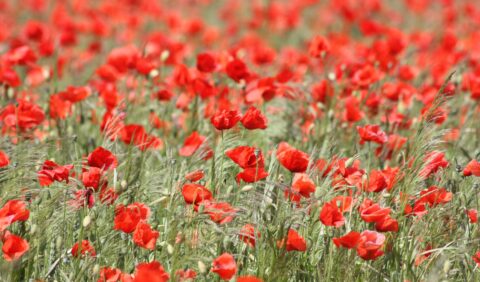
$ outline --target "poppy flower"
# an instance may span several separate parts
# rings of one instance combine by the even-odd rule
[[[315,58],[319,58],[329,52],[330,48],[330,44],[326,38],[322,36],[315,36],[310,43],[308,50],[308,52],[310,56]]]
[[[183,146],[180,150],[179,152],[180,156],[187,157],[193,155],[200,147],[204,142],[206,139],[206,137],[201,135],[196,131],[193,131],[185,140]]]
[[[373,142],[381,145],[387,142],[388,141],[388,137],[385,132],[382,131],[379,125],[367,125],[363,127],[357,126],[357,130],[359,134],[361,139],[359,143],[362,145],[366,142]]]
[[[211,271],[217,274],[221,279],[225,280],[229,280],[236,274],[237,270],[237,266],[234,258],[231,254],[227,253],[223,253],[223,254],[216,258],[212,263],[212,267]]]
[[[212,194],[207,188],[199,184],[189,183],[191,184],[187,184],[183,185],[182,190],[182,194],[186,203],[189,204],[193,204],[197,205],[203,201],[209,201],[213,199]]]
[[[424,203],[425,203],[432,207],[440,204],[444,204],[449,202],[452,200],[453,196],[452,192],[447,192],[445,188],[440,188],[436,186],[430,186],[429,188],[421,191],[420,193],[420,197],[417,202]]]
[[[25,202],[18,200],[9,200],[0,210],[0,232],[2,232],[11,224],[17,221],[25,221],[29,218],[30,212],[26,207]]]
[[[150,211],[148,207],[143,204],[139,203],[135,203],[127,206],[120,205],[115,208],[114,230],[120,230],[126,233],[130,233],[134,232],[138,224],[141,220],[145,220],[149,217]]]
[[[217,111],[211,118],[211,122],[214,126],[216,129],[221,130],[231,129],[233,127],[242,119],[241,115],[238,111],[234,110],[220,110],[222,111]]]
[[[3,256],[6,261],[11,261],[19,259],[23,254],[29,250],[29,246],[28,242],[24,239],[18,236],[8,233],[8,234],[4,236],[3,241],[2,252],[3,250]]]
[[[199,204],[203,206],[203,212],[209,215],[211,220],[219,224],[223,224],[231,222],[235,216],[238,210],[232,207],[229,203],[225,202],[207,201],[203,201]]]
[[[397,220],[390,217],[391,216],[387,216],[375,222],[375,229],[380,232],[398,232],[399,227],[398,226],[398,222]]]
[[[373,66],[369,65],[366,65],[361,68],[357,70],[354,72],[351,80],[353,84],[361,88],[367,88],[374,83],[380,78],[380,74],[379,73]]]
[[[239,146],[229,150],[225,152],[228,157],[243,169],[249,168],[264,167],[264,161],[262,153],[260,150],[254,147],[244,146]]]
[[[185,174],[185,179],[191,182],[196,182],[202,179],[204,176],[205,175],[203,170],[196,170],[191,172],[186,175]]]
[[[96,167],[102,169],[107,170],[111,168],[115,168],[117,165],[117,159],[115,155],[113,154],[108,150],[102,147],[97,147],[94,151],[89,154],[88,159],[88,165],[92,167]]]
[[[100,276],[97,282],[115,282],[120,281],[122,274],[121,270],[116,268],[110,267],[102,267],[100,270]]]
[[[134,276],[132,282],[167,282],[170,277],[168,273],[164,269],[162,265],[157,261],[153,261],[149,263],[141,263],[137,265]]]
[[[310,179],[308,175],[304,173],[296,173],[293,178],[291,190],[286,189],[285,193],[285,197],[286,197],[295,202],[299,202],[301,197],[309,198],[311,193],[315,192],[315,187],[316,189],[314,182]]]
[[[123,142],[128,145],[132,144],[136,146],[143,151],[147,149],[154,149],[159,148],[163,146],[163,142],[158,138],[152,135],[148,134],[142,125],[134,124],[125,125],[120,132],[120,137]]]
[[[1,168],[5,167],[9,165],[10,161],[8,156],[4,151],[0,150],[0,168]]]
[[[263,280],[255,276],[239,276],[236,281],[239,282],[263,282]]]
[[[297,251],[304,252],[306,249],[306,242],[304,238],[298,234],[298,232],[293,229],[289,229],[287,236],[286,245],[286,250],[289,251]]]
[[[341,247],[339,246],[349,249],[357,248],[356,247],[359,242],[361,236],[359,232],[352,231],[341,237],[335,237],[332,239],[334,244],[338,247]]]
[[[242,118],[241,121],[242,125],[247,129],[251,130],[258,129],[265,129],[267,128],[267,124],[268,122],[266,117],[259,110],[254,107],[250,107],[245,113]]]
[[[479,251],[474,255],[473,254],[472,258],[479,268],[480,266],[480,251]]]
[[[333,226],[337,228],[345,224],[345,219],[343,215],[335,203],[329,202],[328,202],[323,205],[319,218],[322,223],[327,226]]]
[[[80,247],[78,242],[77,241],[74,245],[71,250],[71,253],[73,257],[77,257],[80,255],[84,256],[85,255],[91,255],[89,256],[94,257],[96,256],[96,252],[94,248],[88,240],[82,240]]]
[[[260,233],[259,232],[255,232],[255,228],[253,225],[249,224],[245,224],[241,229],[239,235],[240,240],[244,241],[246,244],[252,247],[255,247],[256,242],[256,238],[258,238],[260,237]]]
[[[469,209],[468,211],[467,209],[467,214],[470,220],[470,223],[477,223],[478,221],[478,211],[475,209]]]
[[[100,184],[106,185],[108,183],[102,183],[102,179],[103,173],[101,169],[97,167],[89,167],[88,169],[82,172],[81,176],[81,180],[85,188],[94,188],[92,189],[97,190],[100,188]]]
[[[248,78],[249,74],[248,68],[247,67],[244,62],[239,59],[234,59],[227,64],[226,68],[226,72],[229,77],[236,82],[239,82],[240,80]]]
[[[345,109],[343,113],[343,120],[350,123],[354,123],[360,121],[364,117],[364,113],[361,111],[360,107],[360,103],[357,98],[353,96],[350,96],[344,99],[344,107]]]
[[[463,171],[463,175],[465,176],[469,176],[473,175],[478,177],[479,175],[480,177],[480,162],[479,162],[476,160],[471,160],[466,166]]]
[[[441,169],[441,168],[445,168],[449,166],[449,162],[445,159],[445,154],[442,152],[438,151],[434,151],[429,153],[425,156],[424,161],[426,164],[420,172],[419,175],[424,178],[427,178]]]
[[[61,98],[59,94],[55,94],[50,96],[49,105],[49,110],[50,108],[49,114],[50,118],[63,120],[67,118],[71,111],[71,103],[68,101]]]
[[[389,215],[391,211],[389,208],[384,208],[380,207],[380,205],[368,199],[365,199],[361,205],[359,209],[361,218],[366,222],[370,223],[371,222],[377,222],[381,220]]]
[[[55,181],[59,182],[64,181],[68,184],[69,180],[70,171],[73,169],[73,165],[66,165],[62,166],[50,160],[46,160],[42,166],[42,169],[37,173],[39,182],[41,186],[49,186]]]
[[[114,203],[118,197],[119,195],[115,192],[114,188],[107,188],[105,187],[100,190],[100,194],[99,196],[100,200],[103,204],[110,205]]]
[[[5,126],[13,130],[15,130],[17,126],[23,131],[29,130],[34,128],[38,126],[43,122],[45,118],[45,114],[43,110],[37,105],[32,103],[25,100],[19,100],[17,106],[10,104],[0,111],[0,120],[2,120]]]
[[[309,158],[308,154],[294,148],[285,142],[281,142],[278,147],[276,154],[277,159],[280,163],[283,166],[287,169],[292,172],[297,172],[301,173],[306,171],[309,163]]]
[[[175,277],[177,277],[179,281],[194,281],[197,276],[197,274],[194,270],[190,269],[182,270],[184,269],[180,269],[175,272]]]
[[[73,86],[68,86],[66,90],[62,92],[59,93],[60,97],[64,100],[68,101],[71,103],[77,103],[82,101],[88,97],[91,93],[92,91],[89,86],[81,86],[77,87]]]
[[[216,68],[216,64],[215,59],[211,54],[207,53],[202,53],[197,55],[197,62],[196,66],[197,68],[200,72],[209,73],[213,72]]]
[[[150,225],[144,222],[139,222],[136,227],[134,232],[133,233],[133,241],[136,245],[146,249],[153,250],[155,249],[155,245],[157,240],[159,236],[159,232],[152,229]]]
[[[383,247],[385,240],[385,236],[382,234],[374,231],[364,230],[360,235],[360,239],[358,244],[356,248],[358,254],[362,259],[367,260],[374,260],[379,257],[385,253],[380,249]]]
[[[240,179],[241,180],[248,183],[253,183],[266,178],[269,175],[267,171],[265,171],[264,167],[260,167],[256,168],[247,168],[242,171],[242,172],[238,173],[236,177],[237,183],[240,183]]]

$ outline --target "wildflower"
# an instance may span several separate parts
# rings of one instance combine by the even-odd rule
[[[236,274],[237,270],[237,266],[235,260],[231,254],[227,253],[223,253],[223,254],[216,258],[212,263],[212,270],[210,271],[214,272],[219,275],[220,278],[224,280],[229,280]]]

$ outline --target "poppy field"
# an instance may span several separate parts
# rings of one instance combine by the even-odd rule
[[[0,281],[94,281],[103,282],[220,281],[256,282],[263,281],[480,281],[480,100],[480,2],[465,0],[123,0],[1,0],[0,4]]]

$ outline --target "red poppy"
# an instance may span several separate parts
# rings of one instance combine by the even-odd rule
[[[226,72],[229,77],[235,81],[238,82],[243,79],[244,79],[248,78],[249,74],[248,68],[247,67],[244,62],[238,59],[234,59],[227,64],[226,68]]]
[[[96,252],[94,248],[88,240],[82,240],[81,245],[80,247],[78,242],[77,241],[74,245],[71,250],[71,253],[73,257],[78,257],[79,255],[83,256],[88,254],[89,255],[92,257],[94,257],[96,256]]]
[[[200,205],[204,206],[203,212],[209,215],[211,220],[219,224],[223,224],[231,222],[236,215],[238,210],[231,206],[229,203],[225,202],[207,201],[203,201]]]
[[[382,131],[379,125],[367,125],[363,127],[357,126],[357,130],[359,134],[361,139],[359,143],[363,144],[366,142],[373,142],[381,145],[382,144],[386,143],[388,141],[388,137],[385,132]]]
[[[89,167],[88,170],[83,171],[81,175],[81,180],[85,188],[94,188],[92,189],[97,190],[99,189],[101,184],[106,185],[108,184],[102,180],[103,172],[100,168],[96,167]]]
[[[239,146],[229,150],[224,153],[233,161],[242,168],[246,169],[247,168],[251,168],[264,167],[264,161],[262,153],[260,150],[254,147],[244,146]]]
[[[227,253],[223,253],[223,254],[216,258],[212,263],[212,267],[211,271],[217,273],[221,279],[225,280],[229,280],[236,274],[237,270],[237,266],[234,258],[231,254]]]
[[[376,220],[375,228],[377,231],[382,232],[398,232],[399,227],[398,226],[398,222],[397,220],[390,217],[391,216],[387,216],[377,221]]]
[[[221,130],[231,129],[233,127],[240,121],[242,117],[240,113],[236,110],[220,110],[222,111],[217,111],[211,118],[211,122],[214,126],[216,129]]]
[[[42,123],[45,119],[45,115],[42,109],[37,105],[32,103],[25,100],[19,100],[17,106],[11,104],[5,107],[0,113],[0,120],[2,120],[4,125],[10,129],[15,130],[17,126],[23,131],[31,129],[36,127]]]
[[[209,201],[213,199],[212,194],[207,188],[199,184],[189,183],[191,184],[185,184],[182,188],[182,194],[186,203],[189,204],[193,204],[197,205],[203,201]]]
[[[435,173],[442,168],[445,168],[449,166],[449,162],[445,159],[445,154],[442,152],[436,151],[434,151],[429,153],[425,156],[424,161],[426,164],[419,174],[421,177],[426,178]]]
[[[292,183],[291,191],[286,189],[285,193],[285,197],[289,197],[290,199],[291,200],[295,202],[299,202],[301,197],[302,196],[306,198],[309,198],[311,193],[315,192],[316,187],[314,183],[309,177],[307,174],[303,173],[296,173],[294,176]]]
[[[333,238],[333,242],[337,247],[341,247],[339,246],[349,249],[357,248],[356,247],[360,240],[361,235],[358,232],[352,231],[341,237],[337,237]]]
[[[366,230],[361,233],[359,242],[356,248],[358,254],[362,259],[367,260],[374,260],[379,257],[385,253],[380,249],[383,247],[385,241],[385,237],[383,234],[372,231]]]
[[[478,211],[475,209],[469,209],[468,211],[467,209],[467,214],[470,220],[470,223],[477,223],[478,221]]]
[[[87,86],[81,86],[77,87],[73,86],[68,86],[66,90],[62,92],[59,93],[61,98],[72,103],[77,103],[84,100],[85,99],[91,94],[92,90]]]
[[[149,263],[141,263],[137,265],[134,276],[132,282],[167,282],[170,277],[168,273],[164,269],[162,265],[157,261],[153,261]]]
[[[343,215],[335,203],[330,202],[326,202],[328,203],[325,203],[321,210],[319,218],[322,223],[327,226],[332,226],[337,227],[337,228],[345,224],[345,219]]]
[[[236,281],[239,282],[263,282],[263,280],[255,276],[239,276]]]
[[[379,204],[375,203],[369,199],[365,199],[361,205],[359,209],[362,220],[366,222],[377,222],[383,219],[389,215],[391,211],[389,208],[382,208]]]
[[[63,120],[68,117],[71,111],[71,104],[69,101],[65,100],[58,94],[55,94],[50,96],[49,107],[49,114],[50,118],[55,119],[59,119]]]
[[[116,282],[120,281],[122,274],[121,270],[111,267],[102,267],[100,270],[100,276],[97,282]]]
[[[144,222],[139,222],[136,227],[134,232],[133,233],[133,241],[136,245],[146,249],[153,250],[155,249],[156,242],[159,236],[159,232],[152,229],[150,225]]]
[[[241,121],[242,125],[247,129],[251,130],[258,129],[265,129],[267,128],[267,124],[268,122],[266,117],[259,110],[254,107],[250,107],[245,113],[242,118]]]
[[[154,136],[147,133],[142,125],[134,124],[124,125],[124,126],[120,133],[120,137],[123,142],[128,145],[132,144],[138,147],[140,150],[153,149],[159,148],[163,146],[163,142],[158,138]]]
[[[200,180],[205,176],[204,171],[199,169],[191,172],[186,175],[185,174],[185,179],[191,182],[196,182]]]
[[[293,229],[289,229],[287,236],[286,245],[286,250],[289,251],[297,251],[304,252],[307,248],[305,239],[301,236],[298,233],[298,232]]]
[[[46,160],[43,165],[41,170],[37,173],[39,182],[41,186],[49,186],[55,181],[59,182],[64,181],[68,184],[69,180],[70,171],[73,169],[73,165],[66,165],[62,166],[50,160]]]
[[[236,179],[238,183],[242,180],[245,182],[249,183],[253,183],[266,178],[269,175],[267,171],[265,171],[264,167],[260,167],[256,168],[247,168],[245,169],[241,172],[237,174]]]
[[[127,206],[120,205],[115,208],[114,230],[120,230],[126,233],[132,233],[136,228],[138,224],[141,220],[145,220],[149,217],[150,211],[148,207],[143,204],[139,203],[135,203]]]
[[[206,137],[201,135],[196,131],[193,131],[185,140],[183,146],[180,150],[179,152],[180,156],[188,157],[189,156],[193,155],[200,147],[204,142],[206,139]]]
[[[310,56],[315,58],[319,58],[329,52],[330,48],[330,45],[328,41],[325,37],[321,36],[315,36],[310,43],[309,47],[308,52]]]
[[[425,203],[432,207],[433,206],[435,206],[439,204],[443,204],[447,203],[451,201],[453,197],[453,195],[451,192],[447,192],[445,188],[440,188],[436,186],[432,186],[427,189],[420,192],[420,197],[418,201],[418,202],[423,203]]]
[[[480,266],[480,251],[479,251],[474,255],[473,254],[472,258],[479,268]]]
[[[115,155],[113,154],[108,150],[102,147],[97,147],[94,151],[89,154],[88,159],[88,165],[92,167],[96,167],[102,169],[107,170],[111,168],[115,168],[117,165],[117,159]]]
[[[5,167],[9,165],[10,161],[8,156],[4,151],[0,150],[0,168],[1,168]]]
[[[25,221],[29,218],[30,212],[26,207],[25,202],[18,200],[9,200],[0,210],[0,232],[2,232],[11,224],[17,221]]]
[[[480,177],[480,162],[479,162],[476,160],[471,160],[466,166],[463,171],[463,175],[465,176],[469,176],[473,175],[478,177],[479,175]]]
[[[27,241],[20,237],[15,235],[11,234],[8,232],[3,238],[3,247],[2,245],[3,256],[6,261],[11,261],[19,259],[23,254],[29,250],[29,245]]]
[[[241,229],[239,235],[240,240],[244,241],[247,244],[252,247],[255,247],[256,242],[256,238],[258,238],[260,237],[260,233],[259,232],[255,232],[255,228],[253,225],[249,224],[245,224]]]
[[[309,158],[308,154],[294,148],[285,142],[281,142],[278,147],[276,154],[277,159],[281,164],[283,166],[287,169],[292,172],[306,172],[309,162]]]
[[[196,66],[199,71],[201,72],[210,73],[216,70],[216,64],[214,56],[208,53],[202,53],[197,55],[197,62]]]
[[[175,272],[175,277],[177,277],[179,281],[193,281],[197,277],[197,273],[194,270],[190,269],[182,270],[184,269],[180,269]]]

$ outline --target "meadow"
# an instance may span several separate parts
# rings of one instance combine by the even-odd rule
[[[5,0],[0,5],[0,281],[87,281],[110,282],[202,281],[270,282],[277,281],[480,281],[480,230],[478,220],[480,197],[480,2],[465,0],[251,0],[82,0]]]

